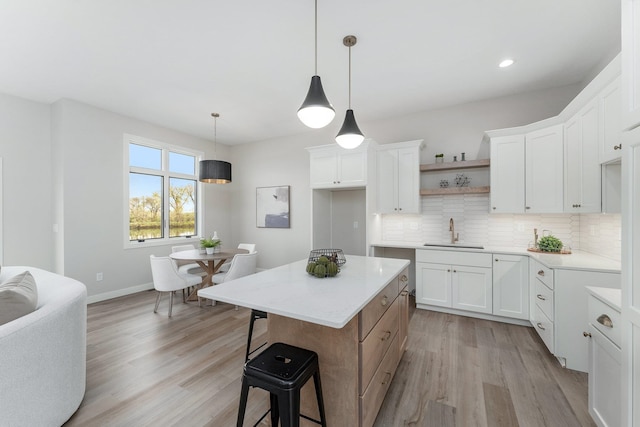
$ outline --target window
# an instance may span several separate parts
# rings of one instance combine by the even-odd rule
[[[125,221],[127,233],[126,239],[127,245],[149,242],[166,243],[171,239],[188,238],[198,235],[200,221],[198,193],[199,188],[196,173],[196,165],[202,155],[201,153],[126,134],[124,140],[126,164],[125,192],[127,201],[125,215]]]

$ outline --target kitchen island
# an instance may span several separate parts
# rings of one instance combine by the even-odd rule
[[[268,312],[268,339],[270,343],[283,342],[318,352],[328,426],[372,426],[406,345],[408,323],[407,260],[355,256],[347,255],[347,262],[336,277],[319,279],[306,273],[306,259],[201,290],[197,296]],[[318,416],[312,381],[302,389],[302,413],[314,417]]]

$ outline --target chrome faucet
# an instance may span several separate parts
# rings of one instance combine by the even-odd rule
[[[457,234],[455,233],[454,226],[454,222],[453,218],[450,218],[449,226],[449,230],[451,233],[451,244],[453,244],[459,240],[459,233]]]

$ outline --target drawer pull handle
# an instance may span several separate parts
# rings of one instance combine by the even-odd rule
[[[384,341],[388,339],[391,335],[391,331],[385,331],[384,335],[385,336],[381,337],[381,341]]]
[[[544,276],[545,275],[544,270],[539,270],[537,274],[541,276]]]
[[[542,330],[546,330],[541,323],[538,322],[537,325],[538,328]]]
[[[613,149],[616,150],[621,150],[622,148],[622,143],[618,144],[620,145],[614,145]]]
[[[381,303],[382,306],[386,306],[388,303],[388,298],[385,294],[382,299],[380,303]]]
[[[401,291],[401,296],[405,297],[406,295],[407,297],[408,293],[407,291],[403,291],[402,293]]]
[[[613,323],[609,316],[605,314],[601,314],[597,319],[597,321],[601,324],[606,327],[611,328],[613,327]]]
[[[381,384],[384,385],[388,383],[391,378],[391,372],[388,371],[384,373],[386,374],[384,378],[384,379]]]
[[[402,275],[400,279],[401,282],[407,282],[408,280],[408,279],[407,275]]]
[[[543,295],[539,294],[537,294],[536,297],[541,300],[544,301],[546,301],[546,299]]]
[[[590,338],[592,337],[591,333],[587,332],[583,332],[583,336],[586,337]]]

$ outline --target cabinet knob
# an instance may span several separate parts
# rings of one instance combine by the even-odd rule
[[[394,207],[394,211],[397,211],[399,209],[395,208]]]
[[[451,270],[449,269],[447,269],[447,272],[451,272]]]
[[[592,337],[591,333],[585,332],[583,332],[583,336],[586,337],[590,338]]]
[[[544,301],[546,301],[546,299],[543,295],[539,294],[537,294],[536,297],[541,300]]]
[[[613,327],[613,323],[611,319],[608,315],[604,314],[601,314],[597,319],[597,321],[601,324],[606,327],[612,328]]]
[[[495,261],[496,262],[498,262],[500,260],[496,258]]]
[[[538,322],[536,325],[539,329],[544,330],[546,330],[541,323]]]
[[[457,272],[454,268],[453,272],[456,273]]]
[[[543,276],[545,275],[544,270],[539,270],[537,273],[538,275]]]
[[[620,145],[614,145],[614,150],[621,150],[622,148],[622,143],[618,144]]]
[[[532,208],[531,207],[527,206],[524,208],[528,210]]]
[[[492,207],[493,210],[497,210],[496,209],[495,205],[494,207]]]
[[[397,209],[401,211],[403,209],[401,208]]]

